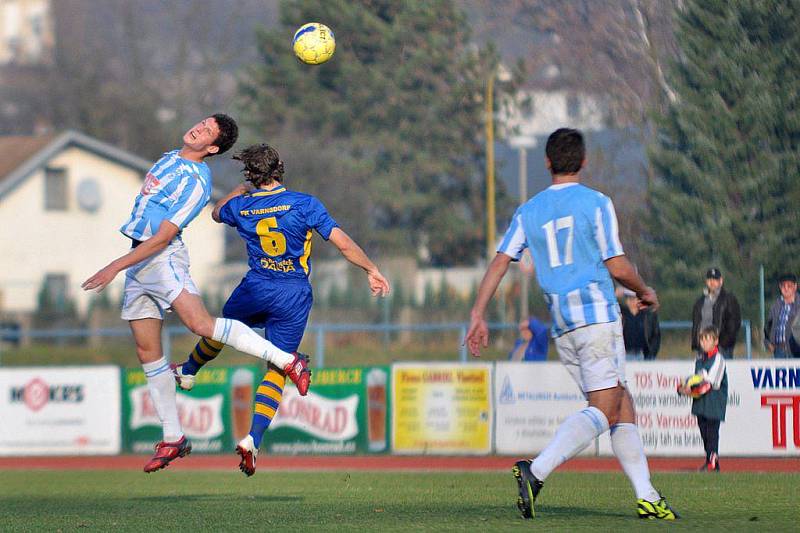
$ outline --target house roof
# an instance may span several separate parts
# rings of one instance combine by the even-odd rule
[[[0,198],[12,190],[63,150],[69,147],[75,146],[96,154],[138,171],[143,174],[152,166],[152,162],[76,131],[70,130],[61,133],[38,136],[0,136]]]
[[[54,139],[56,135],[51,135],[31,136],[0,136],[0,182],[22,163],[31,157]]]

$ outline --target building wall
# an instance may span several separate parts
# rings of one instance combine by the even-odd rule
[[[577,128],[586,131],[599,130],[604,128],[604,108],[597,98],[587,94],[564,91],[522,91],[519,98],[520,105],[513,106],[502,115],[509,136],[535,137],[548,135],[558,128],[565,127]],[[527,111],[521,104],[525,98],[529,100]]]
[[[44,204],[45,188],[44,169],[38,170],[0,200],[0,241],[2,248],[0,259],[0,308],[3,312],[26,313],[36,310],[38,293],[47,274],[66,274],[68,279],[68,296],[74,299],[81,313],[85,312],[93,295],[82,290],[79,284],[113,259],[122,255],[129,249],[130,243],[118,230],[129,214],[133,201],[141,186],[141,173],[79,148],[71,147],[56,155],[47,166],[67,168],[67,209],[63,211],[47,211]],[[211,210],[208,206],[189,227],[184,238],[190,250],[193,277],[201,291],[223,257],[223,228],[211,220]],[[99,187],[101,201],[98,210],[91,212],[78,206],[77,186],[88,178],[93,178]],[[114,303],[119,301],[125,273],[118,276],[108,290]]]
[[[37,64],[50,61],[54,43],[54,32],[49,0],[0,0],[0,65],[13,62],[19,64]]]

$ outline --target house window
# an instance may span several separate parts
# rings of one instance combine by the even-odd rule
[[[567,114],[570,119],[574,119],[579,118],[580,114],[580,99],[575,95],[569,95],[567,98]]]
[[[45,168],[45,210],[50,211],[62,211],[67,210],[68,205],[67,174],[66,169],[62,168]]]
[[[45,275],[43,301],[39,303],[48,309],[62,311],[66,308],[67,301],[68,281],[68,275],[61,273],[49,273]]]

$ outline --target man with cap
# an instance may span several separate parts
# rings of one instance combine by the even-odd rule
[[[706,273],[704,294],[694,304],[692,315],[693,324],[692,329],[692,350],[701,351],[698,339],[699,332],[708,327],[715,327],[719,333],[719,350],[727,360],[733,358],[733,352],[741,322],[741,315],[739,303],[734,295],[723,288],[724,279],[719,268],[711,267]]]
[[[797,294],[797,277],[793,274],[788,273],[780,276],[777,282],[781,293],[771,307],[765,327],[765,338],[767,348],[773,353],[775,358],[789,358],[793,356],[791,344],[796,344],[797,339],[792,343],[792,327],[800,311],[800,299]],[[795,357],[800,357],[800,354],[794,354]]]

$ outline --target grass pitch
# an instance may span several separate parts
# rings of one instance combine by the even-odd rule
[[[555,473],[548,480],[537,504],[536,520],[523,521],[515,507],[516,485],[510,473],[300,473],[259,471],[252,479],[233,472],[174,472],[164,471],[149,475],[126,471],[0,471],[0,530],[5,531],[272,531],[398,531],[417,530],[436,531],[591,530],[662,530],[666,528],[740,531],[745,530],[796,531],[798,474],[654,474],[654,482],[683,518],[675,523],[645,522],[636,518],[634,498],[623,474]]]

